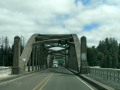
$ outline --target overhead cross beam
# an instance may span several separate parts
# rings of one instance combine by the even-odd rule
[[[55,43],[59,43],[61,40],[61,43],[67,43],[64,41],[68,41],[73,39],[71,38],[65,38],[59,39],[53,38],[55,39],[48,39],[40,41],[38,41],[34,43],[33,42],[33,46],[35,44],[44,44]]]
[[[35,40],[38,41],[50,40],[54,39],[65,40],[72,40],[72,38],[70,37],[63,37],[59,38],[55,37],[57,38],[51,37],[36,37]]]

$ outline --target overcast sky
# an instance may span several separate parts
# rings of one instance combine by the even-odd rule
[[[21,35],[25,37],[26,41],[27,41],[30,36],[35,33],[44,34],[69,34],[73,33],[78,34],[79,38],[83,35],[87,37],[88,46],[97,45],[99,41],[104,39],[107,37],[115,37],[119,42],[120,40],[120,32],[119,34],[120,28],[120,0],[0,0],[0,37],[4,36],[8,36],[10,40],[10,43],[13,42],[13,38],[17,35],[21,36]]]

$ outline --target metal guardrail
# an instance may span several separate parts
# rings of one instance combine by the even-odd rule
[[[101,68],[89,67],[89,74],[100,77],[104,79],[106,79],[120,83],[120,69],[106,68]]]

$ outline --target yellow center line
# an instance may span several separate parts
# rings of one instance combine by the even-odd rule
[[[46,77],[41,81],[43,82],[41,82],[36,86],[31,90],[36,90],[43,84],[44,84],[45,81],[48,80],[51,75],[54,75],[52,73]]]
[[[45,82],[41,87],[39,90],[42,90],[43,88],[52,77],[54,74],[53,74],[48,78],[47,82],[46,80]]]

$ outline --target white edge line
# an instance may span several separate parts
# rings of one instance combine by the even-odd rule
[[[77,80],[78,79],[87,86],[92,90],[95,90],[93,88],[83,81],[83,80],[76,76]]]
[[[6,81],[5,81],[1,83],[0,84],[1,85],[11,82],[15,80],[18,80],[22,78],[30,76],[34,74],[36,74],[37,73],[33,73],[33,74],[31,74],[19,77],[19,76],[14,79]]]

